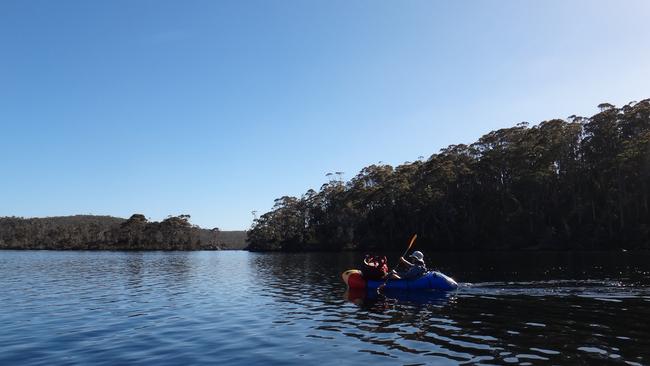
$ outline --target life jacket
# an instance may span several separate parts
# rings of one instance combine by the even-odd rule
[[[388,269],[387,260],[385,256],[376,256],[366,255],[364,259],[362,268],[362,272],[364,279],[377,280],[383,279],[388,273]]]

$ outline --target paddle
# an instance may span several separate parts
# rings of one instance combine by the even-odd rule
[[[377,288],[377,292],[379,293],[385,286],[387,282],[390,278],[390,273],[396,269],[402,261],[398,261],[397,265],[390,271],[385,280],[384,283]],[[405,256],[411,248],[413,245],[417,237],[417,234],[414,234],[411,238],[407,248],[400,258]]]

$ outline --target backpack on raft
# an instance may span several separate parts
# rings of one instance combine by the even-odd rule
[[[363,278],[369,280],[381,280],[386,276],[388,272],[388,268],[386,256],[381,257],[377,256],[366,255],[363,262],[362,271]]]

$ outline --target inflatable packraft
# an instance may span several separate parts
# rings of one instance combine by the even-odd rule
[[[342,273],[343,282],[351,289],[360,289],[375,290],[385,283],[385,289],[409,290],[433,290],[450,291],[455,290],[459,287],[455,280],[438,271],[431,271],[416,279],[402,279],[376,280],[364,278],[360,270],[352,269]]]

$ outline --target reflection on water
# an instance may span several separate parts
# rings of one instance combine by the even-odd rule
[[[432,254],[433,266],[463,283],[457,292],[347,292],[340,280],[341,271],[355,267],[360,254],[258,254],[243,252],[108,253],[104,252],[24,252],[0,251],[0,303],[4,304],[0,317],[0,364],[117,364],[144,362],[150,364],[329,364],[352,363],[397,364],[540,364],[579,364],[608,363],[647,364],[650,356],[650,256],[646,253],[588,253]]]

